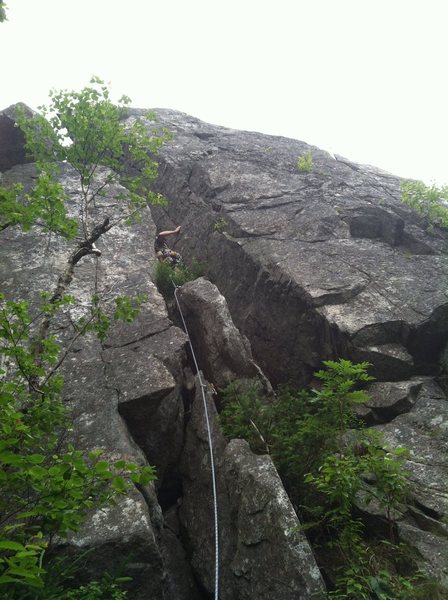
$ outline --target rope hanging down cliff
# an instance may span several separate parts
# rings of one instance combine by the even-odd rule
[[[185,332],[187,336],[197,374],[199,379],[202,394],[204,410],[207,428],[211,470],[213,495],[214,513],[215,545],[215,581],[214,600],[219,600],[219,541],[218,518],[218,511],[217,494],[215,470],[213,448],[209,418],[205,393],[207,386],[203,381],[198,365],[193,347],[186,324],[177,296],[178,287],[171,278],[174,289],[174,295],[176,302],[182,321]]]

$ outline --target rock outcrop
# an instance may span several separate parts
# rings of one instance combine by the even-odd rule
[[[371,362],[370,372],[379,380],[371,388],[371,402],[360,411],[367,424],[380,424],[391,445],[403,445],[423,458],[410,465],[413,500],[419,511],[435,519],[431,526],[421,517],[406,515],[401,525],[404,539],[415,545],[431,566],[428,571],[444,580],[447,566],[448,544],[443,522],[448,517],[443,499],[448,496],[447,447],[440,441],[447,396],[422,401],[425,391],[442,364],[441,383],[446,385],[446,351],[448,336],[448,302],[445,290],[448,279],[447,233],[428,224],[400,200],[400,179],[372,167],[361,166],[298,141],[215,127],[175,111],[159,110],[157,119],[174,133],[173,140],[162,150],[158,190],[171,200],[167,212],[153,209],[156,224],[162,228],[181,223],[184,232],[178,246],[183,254],[206,262],[208,275],[224,296],[236,325],[251,343],[254,358],[273,383],[292,382],[301,385],[308,383],[323,359],[342,357]],[[296,159],[309,151],[314,162],[310,172],[300,172]],[[435,481],[436,492],[423,493],[430,480],[422,481],[423,473]],[[438,439],[428,446],[431,436]],[[431,548],[435,549],[431,564]]]
[[[152,281],[154,225],[147,209],[140,224],[128,229],[123,225],[115,228],[97,244],[103,253],[100,259],[88,255],[77,267],[69,291],[81,302],[64,312],[57,322],[55,332],[62,343],[69,337],[71,320],[76,320],[94,292],[112,292],[116,295],[145,293],[147,298],[133,324],[115,324],[102,344],[91,334],[77,339],[63,364],[64,398],[71,410],[74,420],[73,442],[82,450],[101,449],[107,459],[157,465],[158,469],[157,488],[162,486],[178,461],[183,438],[183,401],[181,393],[181,374],[185,364],[185,334],[169,321],[164,302]],[[124,567],[133,578],[131,597],[138,599],[169,600],[194,598],[191,590],[196,587],[179,539],[166,531],[155,488],[152,483],[147,489],[133,489],[114,506],[94,511],[79,532],[70,536],[65,552],[95,550],[85,568],[85,575],[97,576],[107,570],[112,573]],[[33,305],[42,290],[53,291],[74,243],[57,238],[49,241],[37,227],[25,234],[16,228],[8,228],[2,232],[2,258],[0,262],[0,277],[3,291],[7,297],[28,299]],[[34,165],[17,166],[5,173],[5,182],[21,181],[26,187],[34,176]],[[61,181],[69,197],[76,198],[78,181],[69,169],[62,168]],[[110,206],[110,215],[117,207],[107,197],[100,202]],[[178,581],[178,573],[183,573],[182,580]]]
[[[322,359],[344,355],[373,363],[373,374],[380,380],[404,380],[412,375],[433,373],[448,336],[448,303],[445,291],[448,272],[446,251],[447,235],[438,230],[430,233],[421,218],[400,201],[400,182],[398,178],[373,168],[361,166],[298,141],[216,127],[175,111],[159,110],[157,124],[168,127],[174,134],[173,140],[162,149],[158,190],[171,200],[167,211],[153,210],[157,224],[164,228],[182,222],[184,232],[178,246],[186,256],[194,256],[206,262],[209,276],[225,297],[236,325],[250,340],[255,359],[273,383],[288,381],[306,384]],[[296,160],[308,150],[313,156],[313,167],[310,173],[300,172]]]
[[[235,379],[258,378],[268,392],[271,391],[270,384],[253,359],[249,342],[239,331],[234,324],[225,299],[214,284],[202,277],[192,282],[187,283],[179,290],[178,294],[186,324],[192,338],[193,347],[196,348],[197,360],[206,377],[216,388],[221,389]]]
[[[32,162],[32,158],[28,157],[24,145],[25,140],[22,131],[16,127],[15,120],[15,115],[16,105],[13,105],[0,112],[0,173],[9,169],[15,165],[27,162]],[[28,114],[32,114],[32,112],[27,106],[23,105]]]
[[[422,383],[411,409],[397,417],[389,423],[377,427],[383,433],[387,442],[393,447],[401,446],[409,449],[410,454],[406,462],[406,469],[410,472],[411,501],[407,507],[405,513],[398,522],[398,528],[401,539],[417,549],[420,556],[420,565],[422,569],[443,582],[448,588],[448,568],[447,551],[448,529],[446,518],[448,511],[448,401],[441,388],[430,379]]]
[[[294,140],[219,128],[174,111],[158,110],[158,124],[172,129],[175,138],[162,149],[157,189],[171,201],[167,209],[151,209],[158,228],[184,225],[178,247],[188,260],[194,256],[207,264],[207,277],[179,291],[201,366],[209,380],[221,389],[232,377],[260,377],[269,390],[264,374],[274,383],[307,384],[324,359],[342,357],[369,361],[377,381],[370,386],[370,400],[359,412],[364,421],[382,431],[388,444],[410,448],[411,500],[398,521],[399,537],[418,549],[422,569],[445,583],[448,576],[447,398],[435,380],[441,363],[445,389],[448,340],[447,234],[440,230],[428,231],[424,221],[400,202],[399,179],[373,168],[362,166]],[[76,268],[71,291],[85,305],[97,287],[115,294],[148,294],[133,325],[116,324],[102,343],[88,334],[71,346],[64,367],[64,396],[75,417],[74,439],[82,449],[102,448],[106,456],[157,465],[159,481],[145,489],[134,489],[114,507],[91,515],[82,530],[69,539],[70,550],[94,548],[94,559],[87,568],[93,575],[99,563],[112,569],[126,557],[134,582],[134,599],[199,600],[210,597],[214,581],[214,548],[209,456],[200,388],[192,382],[186,336],[168,317],[164,301],[151,280],[155,226],[148,210],[141,223],[130,228],[116,227],[98,242],[102,257],[85,256]],[[220,510],[221,600],[321,598],[325,588],[306,540],[298,530],[298,522],[269,457],[254,456],[243,441],[227,442],[220,432],[212,395],[207,394],[218,472],[218,495]],[[50,243],[36,227],[28,234],[11,227],[1,232],[0,280],[6,296],[29,299],[34,307],[37,291],[53,290],[72,246],[57,236]],[[4,185],[18,180],[27,188],[35,175],[33,165],[26,163],[22,140],[13,136],[13,114],[9,109],[0,115],[0,168]],[[64,342],[72,319],[79,318],[79,307],[67,307],[56,324],[55,333]],[[69,198],[76,199],[79,190],[75,175],[63,165],[60,178]],[[311,172],[300,172],[297,158],[309,151],[314,159]],[[100,207],[118,210],[110,198],[99,198]],[[144,111],[134,110],[131,118],[143,118]]]
[[[323,598],[325,587],[306,538],[299,531],[300,524],[269,456],[255,456],[243,440],[234,440],[227,444],[220,430],[213,398],[207,393],[205,399],[211,425],[214,455],[217,473],[217,492],[220,535],[220,599],[225,600],[263,600],[267,598],[278,598],[283,600]],[[200,386],[198,387],[186,433],[186,439],[181,465],[184,492],[179,512],[180,523],[186,532],[186,544],[190,550],[192,567],[208,592],[212,594],[214,587],[214,522],[211,479],[211,466],[203,401]]]

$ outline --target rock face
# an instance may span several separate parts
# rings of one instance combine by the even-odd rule
[[[401,446],[410,449],[410,455],[406,463],[406,468],[410,473],[411,495],[413,501],[398,524],[399,533],[403,540],[416,547],[422,558],[422,569],[443,581],[448,588],[448,567],[447,550],[448,528],[446,517],[448,513],[448,401],[442,390],[431,379],[422,383],[413,407],[407,412],[395,418],[392,422],[378,427],[384,434],[386,440],[392,447]]]
[[[158,481],[146,489],[134,488],[114,506],[93,511],[79,532],[70,536],[63,548],[68,554],[93,549],[92,559],[84,566],[85,577],[99,577],[106,567],[112,574],[126,561],[126,573],[133,577],[131,592],[135,600],[199,600],[204,597],[201,589],[213,589],[214,562],[197,560],[197,541],[201,541],[198,551],[212,557],[214,545],[207,546],[210,529],[206,527],[210,506],[210,479],[206,464],[208,446],[197,439],[204,427],[203,414],[196,400],[190,412],[186,375],[186,335],[168,320],[165,304],[150,278],[154,261],[152,243],[156,229],[147,211],[143,216],[143,223],[129,230],[118,226],[97,242],[102,257],[87,256],[76,266],[74,278],[68,291],[86,305],[94,291],[113,289],[115,295],[146,293],[148,297],[133,324],[115,324],[102,344],[91,333],[72,344],[63,366],[65,400],[72,411],[74,426],[72,441],[85,450],[101,449],[106,459],[154,464],[157,468]],[[284,527],[298,527],[298,522],[271,462],[252,455],[247,449],[224,456],[226,442],[215,424],[214,439],[219,452],[220,486],[230,484],[230,490],[221,489],[219,522],[222,529],[222,598],[263,598],[263,591],[273,586],[270,571],[282,567],[287,581],[285,600],[300,590],[304,599],[323,590],[323,584],[307,540],[298,534],[285,533]],[[195,296],[203,311],[191,310],[190,319],[198,341],[207,326],[215,333],[201,339],[215,358],[209,363],[211,375],[222,385],[237,376],[258,376],[269,385],[252,358],[249,342],[240,335],[232,321],[224,299],[210,282],[200,279],[183,290],[185,305]],[[14,227],[2,231],[3,250],[0,275],[7,296],[27,298],[33,303],[40,290],[53,290],[74,243],[56,239],[50,244],[37,228],[26,235]],[[244,549],[248,541],[230,522],[232,511],[245,519],[239,481],[246,477],[255,479],[260,478],[260,496],[269,508],[256,518],[258,527],[266,520],[265,538],[256,550],[250,549],[247,559]],[[18,165],[4,174],[5,183],[19,181],[28,187],[35,176],[34,165]],[[56,327],[61,343],[70,338],[70,321],[79,317],[82,305],[67,309],[57,321]],[[76,198],[77,182],[75,173],[61,166],[61,181],[69,197]],[[252,580],[243,584],[234,553],[239,551],[241,561],[253,571]],[[112,213],[117,208],[105,197],[97,208],[106,208]],[[208,313],[208,326],[196,317]],[[219,358],[217,344],[223,344],[223,356]],[[181,498],[180,520],[175,509]],[[245,464],[236,464],[241,453]],[[224,477],[225,468],[234,475]],[[75,203],[69,210],[75,214]]]
[[[178,460],[183,437],[183,402],[180,391],[182,370],[185,362],[185,334],[169,322],[164,302],[152,281],[154,225],[147,210],[142,223],[132,228],[117,227],[97,243],[103,254],[99,259],[89,255],[78,265],[69,292],[82,302],[88,303],[94,291],[113,290],[115,295],[146,293],[147,298],[137,319],[130,325],[116,324],[103,344],[91,335],[79,338],[71,348],[63,367],[65,400],[72,410],[74,421],[74,440],[79,448],[90,450],[98,448],[103,450],[105,458],[157,465],[159,478],[157,485],[163,487],[165,478]],[[155,488],[153,484],[146,489],[133,489],[114,506],[94,511],[80,531],[70,537],[66,551],[95,549],[84,573],[95,576],[107,569],[113,573],[126,562],[127,573],[133,577],[132,598],[149,600],[194,598],[192,591],[196,586],[178,538],[166,531]],[[27,298],[33,303],[41,290],[53,290],[73,244],[57,238],[50,244],[37,228],[25,235],[15,227],[2,231],[2,256],[0,267],[2,290],[8,297]],[[4,175],[6,182],[20,181],[26,185],[34,175],[34,165],[15,166]],[[64,313],[57,324],[57,333],[63,343],[70,321],[79,317],[80,306],[75,306]],[[61,180],[69,197],[77,196],[76,177],[67,169],[62,169]],[[166,451],[159,450],[161,437]],[[111,202],[110,215],[116,210]],[[106,198],[101,201],[106,204],[111,201]],[[184,574],[179,582],[178,573]]]
[[[404,382],[380,382],[371,384],[368,389],[369,399],[365,406],[359,407],[358,412],[359,416],[369,425],[389,422],[394,418],[399,415],[410,411],[415,404],[418,393],[422,386],[422,379],[415,378]]]
[[[211,424],[218,493],[220,570],[220,599],[225,600],[262,600],[266,598],[278,598],[283,600],[324,598],[324,584],[306,539],[298,530],[300,524],[269,456],[255,456],[243,440],[233,440],[227,445],[217,423],[216,409],[212,399],[207,392],[206,403]],[[192,407],[191,418],[187,426],[185,447],[181,465],[184,493],[179,513],[181,525],[187,533],[187,546],[190,550],[192,567],[208,592],[214,593],[214,523],[209,450],[202,395],[199,387]]]
[[[423,458],[410,465],[415,510],[408,513],[400,525],[402,534],[430,563],[429,571],[441,579],[446,577],[448,546],[445,528],[441,525],[448,516],[443,498],[447,498],[446,445],[440,442],[447,397],[429,396],[425,391],[441,365],[446,388],[448,324],[448,305],[446,290],[448,278],[447,233],[440,230],[429,231],[426,222],[400,201],[400,179],[387,173],[354,163],[298,141],[215,127],[175,111],[159,110],[158,122],[172,130],[174,138],[162,151],[158,190],[170,200],[168,211],[152,210],[158,227],[165,228],[182,223],[184,232],[178,246],[185,257],[194,257],[206,263],[208,275],[226,299],[235,324],[250,342],[254,358],[273,383],[292,382],[301,385],[308,383],[323,359],[344,357],[372,363],[370,372],[379,380],[371,387],[371,400],[361,414],[368,424],[386,424],[381,427],[391,445],[403,445]],[[310,151],[314,163],[311,172],[301,172],[297,166],[297,158]],[[422,479],[425,472],[434,483]]]
[[[168,208],[151,210],[158,227],[165,229],[181,223],[184,229],[178,247],[188,259],[194,256],[207,264],[207,278],[187,285],[179,293],[201,366],[209,380],[221,389],[232,377],[259,377],[270,387],[261,370],[275,383],[307,384],[323,359],[343,357],[370,361],[377,380],[370,388],[370,402],[359,410],[366,423],[380,428],[389,444],[408,446],[412,500],[398,521],[399,536],[419,550],[422,568],[442,581],[448,578],[447,398],[434,380],[441,363],[446,388],[448,325],[446,234],[438,230],[429,233],[424,222],[399,201],[399,179],[386,173],[349,162],[297,141],[219,128],[174,111],[159,110],[157,125],[171,128],[175,138],[161,150],[158,190],[170,200]],[[133,598],[149,600],[202,600],[211,596],[214,582],[214,548],[209,455],[201,392],[189,372],[186,335],[169,320],[164,302],[151,280],[155,226],[147,210],[143,222],[130,228],[116,227],[98,242],[102,257],[85,256],[77,266],[70,291],[86,305],[94,289],[113,290],[113,295],[145,293],[149,296],[133,325],[115,325],[103,343],[90,336],[75,341],[64,365],[64,396],[75,417],[74,439],[82,449],[102,448],[107,457],[157,465],[159,481],[145,489],[134,489],[115,507],[92,514],[81,531],[68,540],[70,551],[94,547],[95,557],[87,571],[108,565],[111,570],[126,557],[134,581]],[[226,442],[220,431],[212,396],[206,395],[218,472],[221,600],[320,598],[325,589],[308,544],[297,528],[298,520],[269,458],[252,455],[244,441]],[[7,297],[34,299],[37,291],[53,289],[71,251],[70,243],[55,237],[49,245],[37,227],[28,235],[10,227],[1,232],[0,281]],[[33,181],[34,167],[26,162],[21,139],[15,138],[11,111],[0,114],[0,137],[7,151],[0,155],[3,185],[19,180],[25,187]],[[57,334],[63,342],[80,308],[69,307],[57,323]],[[79,193],[76,176],[63,166],[60,177],[70,199]],[[297,158],[309,150],[314,166],[308,174],[297,169]],[[118,209],[108,197],[100,199],[101,206],[113,212]],[[143,111],[134,110],[131,118],[143,118]]]
[[[205,374],[206,378],[218,388],[223,388],[233,380],[239,378],[259,378],[266,388],[270,389],[270,384],[252,358],[251,348],[248,341],[239,331],[234,324],[224,297],[220,294],[218,288],[209,281],[203,278],[184,284],[178,292],[178,296],[187,326],[190,331],[198,362]]]
[[[270,457],[266,456],[255,456],[244,440],[232,440],[226,449],[225,456],[226,467],[225,471],[228,494],[230,499],[230,521],[236,531],[237,544],[230,565],[232,572],[238,581],[239,598],[281,598],[285,600],[299,598],[324,598],[324,588],[321,576],[304,535],[300,533],[298,520],[291,504],[282,486]],[[270,577],[266,578],[266,572],[272,573]]]
[[[185,228],[179,246],[184,255],[206,261],[209,276],[225,297],[236,325],[250,340],[255,359],[273,383],[291,380],[300,384],[307,383],[322,359],[344,355],[373,363],[373,374],[380,380],[405,380],[413,374],[433,373],[448,334],[448,305],[445,291],[448,272],[446,253],[447,236],[439,231],[428,233],[422,220],[400,201],[399,178],[375,169],[355,164],[298,141],[219,128],[174,111],[159,110],[157,122],[173,131],[175,137],[162,151],[159,189],[170,201],[168,212],[153,210],[158,226],[165,228],[181,222]],[[310,173],[300,172],[296,160],[307,151],[312,153],[313,167]]]

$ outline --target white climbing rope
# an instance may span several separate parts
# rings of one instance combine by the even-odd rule
[[[212,439],[211,434],[211,430],[205,393],[207,386],[202,379],[191,340],[182,311],[177,296],[178,287],[171,278],[174,288],[174,295],[182,321],[185,332],[187,336],[197,374],[199,379],[202,395],[206,422],[208,435],[208,441],[210,457],[212,484],[213,495],[214,515],[215,545],[215,575],[214,600],[219,600],[219,540],[218,517],[218,508],[217,495],[216,480]]]

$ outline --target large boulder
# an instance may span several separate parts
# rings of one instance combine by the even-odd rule
[[[241,334],[234,324],[225,299],[214,284],[203,278],[199,278],[182,286],[179,290],[178,297],[180,304],[198,361],[208,381],[212,382],[217,388],[223,388],[236,378],[257,378],[263,383],[265,388],[270,389],[270,385],[263,373],[253,359],[249,342],[246,337]]]
[[[325,587],[308,542],[300,529],[300,524],[269,456],[256,456],[250,450],[247,443],[241,440],[233,440],[228,446],[220,430],[212,395],[208,391],[203,394],[199,383],[186,432],[186,441],[181,466],[184,493],[179,511],[180,522],[186,538],[186,546],[191,556],[191,563],[197,577],[208,592],[213,593],[215,584],[214,511],[209,444],[204,409],[206,405],[210,424],[216,479],[219,532],[219,587],[221,600],[263,600],[267,598],[278,598],[283,600],[324,598]]]

